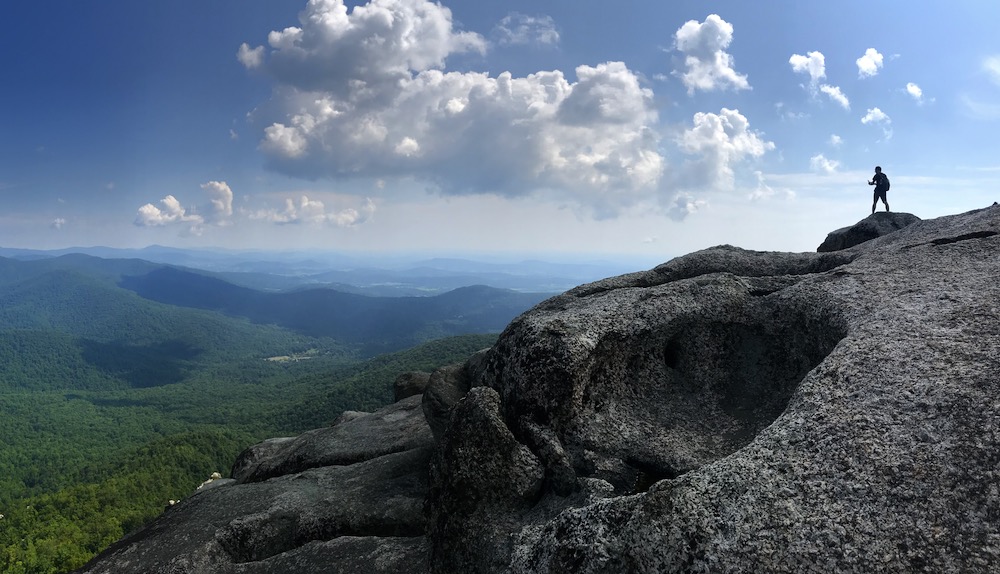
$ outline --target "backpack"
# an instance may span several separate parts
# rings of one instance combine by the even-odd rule
[[[888,177],[883,174],[883,178],[885,186],[885,190],[888,191],[890,188],[890,182]]]

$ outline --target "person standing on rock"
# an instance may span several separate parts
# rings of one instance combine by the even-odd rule
[[[886,194],[890,187],[890,183],[888,178],[882,171],[881,166],[876,166],[873,178],[867,184],[875,186],[873,199],[872,212],[874,214],[878,200],[881,199],[885,207],[887,213],[889,210],[889,206],[887,202]]]

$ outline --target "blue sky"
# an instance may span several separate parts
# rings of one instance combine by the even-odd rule
[[[121,247],[315,248],[348,251],[618,256],[653,262],[724,242],[752,249],[811,252],[831,231],[868,216],[872,167],[880,164],[892,180],[891,208],[928,218],[980,208],[1000,199],[995,141],[1000,121],[1000,5],[980,1],[904,2],[589,1],[508,2],[387,0],[360,3],[335,0],[242,0],[147,2],[116,0],[58,0],[4,3],[0,55],[0,246],[36,248],[102,245]]]

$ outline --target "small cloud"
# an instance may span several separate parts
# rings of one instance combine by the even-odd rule
[[[839,87],[824,84],[819,87],[820,91],[828,95],[832,100],[840,105],[846,110],[850,110],[850,104],[848,98],[844,95]]]
[[[680,193],[675,195],[668,205],[666,211],[667,215],[672,219],[679,222],[684,220],[689,215],[695,213],[708,205],[706,201],[702,200],[697,200],[689,194],[685,193]]]
[[[322,201],[310,199],[307,195],[302,195],[297,203],[289,197],[285,201],[285,206],[283,210],[260,210],[249,215],[250,219],[259,220],[282,225],[307,223],[316,224],[330,224],[340,227],[349,227],[359,225],[371,219],[376,209],[374,202],[368,197],[361,209],[349,208],[338,211],[328,211],[326,207]]]
[[[262,66],[265,50],[264,46],[258,46],[254,48],[249,48],[251,47],[245,42],[241,44],[237,53],[237,60],[248,69],[254,69]]]
[[[868,109],[866,115],[861,118],[862,124],[870,124],[879,125],[882,129],[886,139],[890,139],[892,135],[891,124],[891,118],[877,107]]]
[[[961,98],[961,103],[970,116],[977,119],[991,121],[1000,119],[1000,105],[992,102],[984,102],[973,98],[964,94]]]
[[[757,188],[747,197],[752,201],[759,201],[769,199],[780,193],[768,185],[762,171],[755,171],[754,174],[757,179]],[[796,199],[794,191],[787,189],[783,189],[779,191],[783,197],[788,200]]]
[[[983,62],[982,67],[984,71],[992,82],[1000,86],[1000,56],[995,55],[986,58]]]
[[[775,108],[781,120],[786,121],[798,121],[809,117],[809,114],[802,112],[798,112],[787,109],[786,105],[782,102],[775,103]]]
[[[229,132],[230,139],[233,141],[238,141],[239,139],[239,135],[234,129],[230,129]]]
[[[835,173],[840,164],[839,161],[828,159],[822,154],[818,154],[810,158],[810,168],[814,171],[823,174],[829,175]]]
[[[675,33],[675,48],[684,54],[684,63],[686,71],[678,74],[691,95],[695,90],[710,91],[729,88],[737,90],[751,89],[746,74],[739,74],[735,71],[733,57],[725,51],[733,40],[733,26],[715,14],[710,14],[702,24],[694,20],[688,21]]]
[[[134,224],[140,227],[161,227],[170,225],[183,224],[189,226],[189,231],[200,235],[202,228],[206,223],[222,226],[230,224],[230,218],[233,212],[232,207],[233,192],[224,181],[210,181],[200,186],[206,192],[210,201],[200,209],[194,208],[185,208],[174,195],[168,195],[161,199],[158,205],[147,203],[139,208]],[[198,211],[208,214],[207,218]]]
[[[404,137],[395,148],[395,153],[402,156],[409,157],[418,155],[420,152],[420,145],[416,140],[410,137]]]
[[[516,12],[512,12],[503,18],[493,31],[493,35],[499,45],[555,45],[559,43],[560,36],[551,17],[543,15],[539,16],[530,16]]]
[[[233,214],[232,208],[233,192],[225,181],[211,181],[201,185],[201,188],[206,191],[209,196],[214,213],[219,218],[227,218]]]
[[[658,242],[659,240],[658,236],[651,236],[643,239],[642,242],[644,244],[652,244]]]
[[[139,208],[134,224],[141,227],[156,227],[179,223],[188,223],[196,226],[202,224],[204,220],[201,216],[188,212],[173,195],[168,195],[161,199],[159,207],[151,203],[147,203]]]
[[[829,144],[834,147],[839,147],[843,144],[843,140],[840,136],[836,134],[832,134],[829,139]]]
[[[873,48],[868,48],[863,56],[856,60],[859,78],[863,78],[872,77],[878,74],[879,69],[883,68],[883,55]]]
[[[794,72],[808,74],[810,78],[810,89],[814,91],[818,86],[820,81],[825,78],[825,57],[821,52],[813,51],[805,55],[794,54],[789,58],[789,62]]]
[[[66,224],[66,219],[62,218],[56,218],[51,222],[50,227],[54,229],[59,230],[63,228]]]

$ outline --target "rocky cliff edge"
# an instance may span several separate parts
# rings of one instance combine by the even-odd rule
[[[846,248],[818,253],[753,252],[726,245],[682,256],[651,270],[583,285],[539,305],[511,323],[493,348],[422,378],[417,393],[374,413],[346,413],[331,427],[259,444],[242,454],[229,478],[171,507],[156,521],[112,546],[80,571],[89,573],[550,572],[996,572],[1000,551],[1000,206],[912,223]]]

